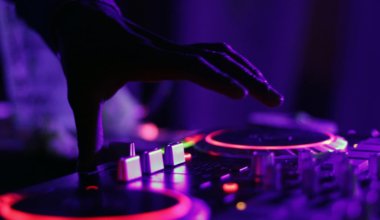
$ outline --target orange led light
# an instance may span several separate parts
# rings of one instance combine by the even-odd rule
[[[244,211],[247,207],[247,204],[244,202],[238,202],[236,205],[236,209],[240,211]]]
[[[238,191],[239,187],[240,186],[236,183],[234,182],[230,182],[228,183],[224,183],[222,187],[224,192],[229,194],[232,193],[236,193]]]

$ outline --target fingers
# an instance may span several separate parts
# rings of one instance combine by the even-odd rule
[[[241,55],[236,51],[229,45],[225,43],[199,43],[197,44],[192,44],[191,46],[202,50],[225,53],[237,62],[242,65],[254,74],[259,76],[264,80],[266,79],[265,78],[261,72],[248,60],[243,56]]]
[[[78,172],[92,172],[96,170],[96,156],[97,152],[101,149],[103,138],[102,130],[101,109],[101,102],[97,101],[93,96],[89,95],[84,96],[77,92],[70,91],[70,86],[69,89],[69,102],[74,114],[77,132],[78,146],[79,151],[78,162]]]
[[[198,44],[194,46],[197,48],[202,48],[199,52],[206,60],[219,69],[224,72],[229,74],[233,78],[235,79],[247,89],[249,93],[263,103],[269,106],[278,106],[283,102],[283,98],[281,94],[271,87],[262,75],[250,62],[240,55],[227,45],[223,44]]]
[[[244,87],[235,80],[226,74],[222,73],[221,71],[216,68],[206,60],[201,57],[192,56],[188,56],[184,62],[186,69],[187,67],[188,77],[191,81],[204,87],[208,89],[212,90],[230,97],[236,99],[242,98],[246,96],[247,92]]]

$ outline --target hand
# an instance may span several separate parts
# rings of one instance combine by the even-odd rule
[[[79,152],[79,170],[92,170],[96,162],[96,154],[100,149],[102,142],[101,109],[102,103],[111,97],[128,82],[135,81],[188,80],[209,89],[233,98],[242,98],[249,94],[269,106],[276,106],[282,103],[283,97],[270,86],[258,69],[229,46],[223,43],[211,43],[188,45],[179,45],[169,42],[158,37],[124,18],[115,7],[99,2],[90,4],[77,2],[70,5],[62,12],[57,20],[57,34],[58,50],[67,80],[69,101],[74,113],[77,128]]]

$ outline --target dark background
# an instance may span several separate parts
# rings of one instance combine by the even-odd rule
[[[239,1],[225,0],[159,1],[137,0],[120,0],[122,11],[128,18],[168,39],[181,43],[208,42],[227,42],[253,62],[285,97],[286,101],[282,107],[275,109],[266,108],[253,99],[247,99],[240,101],[231,100],[187,82],[166,82],[162,84],[139,84],[140,92],[134,92],[135,85],[131,85],[132,91],[142,103],[150,103],[156,92],[162,89],[170,91],[155,104],[155,111],[147,118],[160,126],[175,129],[194,129],[245,124],[250,113],[257,111],[294,113],[305,111],[313,116],[328,119],[337,123],[342,132],[353,128],[364,132],[380,126],[380,100],[378,96],[380,92],[380,76],[378,68],[380,48],[379,11],[380,2],[373,0],[366,1],[318,0],[305,1],[301,0],[280,1],[270,0],[245,0]],[[17,140],[8,143],[8,147],[0,150],[0,162],[1,170],[0,193],[26,186],[71,172],[75,171],[75,161],[55,158],[40,152],[36,152],[9,150],[11,145],[18,145],[17,139],[12,132],[10,122],[2,119],[1,124],[3,140]],[[3,69],[0,61],[0,100],[7,101]]]

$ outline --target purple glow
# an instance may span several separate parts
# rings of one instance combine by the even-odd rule
[[[191,208],[192,204],[191,200],[186,196],[180,193],[170,190],[164,189],[166,190],[153,191],[175,199],[179,202],[170,207],[156,211],[152,211],[139,214],[135,214],[119,216],[112,216],[80,217],[70,217],[54,216],[42,215],[31,213],[19,211],[11,206],[16,203],[22,200],[24,196],[17,194],[7,194],[0,197],[0,213],[3,218],[10,220],[37,220],[35,219],[44,220],[122,220],[145,219],[150,220],[165,219],[169,216],[174,219],[181,218],[188,214]]]
[[[309,148],[318,145],[328,145],[333,142],[336,138],[334,135],[327,133],[325,134],[329,136],[327,140],[311,144],[305,144],[286,146],[263,146],[243,145],[230,143],[222,142],[215,140],[215,137],[227,131],[225,130],[220,130],[213,132],[206,136],[205,141],[210,144],[221,147],[228,148],[240,149],[249,150],[275,150],[292,149],[296,149]]]

